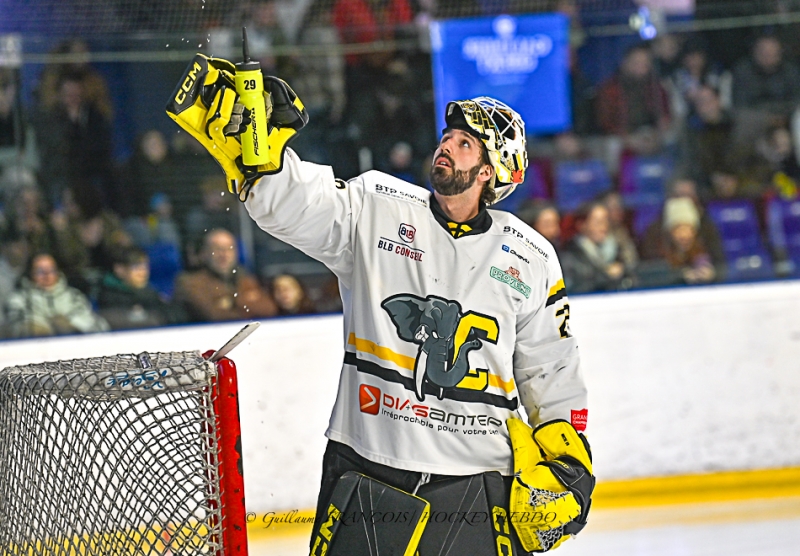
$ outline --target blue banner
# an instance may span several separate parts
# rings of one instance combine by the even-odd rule
[[[438,129],[444,128],[444,113],[447,102],[481,96],[491,96],[506,103],[522,115],[528,133],[553,133],[571,128],[568,18],[560,14],[540,14],[536,15],[487,17],[433,22],[431,28],[433,78],[437,124]]]

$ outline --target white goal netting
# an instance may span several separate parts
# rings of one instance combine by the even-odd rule
[[[214,364],[205,361],[198,352],[114,356],[10,367],[0,371],[0,555],[135,555],[222,554],[216,421],[212,401],[216,371]]]

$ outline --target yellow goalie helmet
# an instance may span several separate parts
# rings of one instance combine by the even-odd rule
[[[480,139],[486,147],[492,165],[495,171],[495,180],[493,187],[495,194],[494,204],[502,200],[512,193],[516,186],[524,181],[524,174],[528,164],[524,123],[520,115],[506,104],[490,97],[481,96],[473,99],[449,102],[446,108],[445,120],[448,128],[460,128],[471,133]]]

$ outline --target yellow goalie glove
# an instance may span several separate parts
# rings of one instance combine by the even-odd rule
[[[591,504],[591,495],[595,482],[588,443],[568,422],[561,420],[549,421],[533,430],[520,419],[508,419],[507,424],[513,448],[515,477],[510,492],[510,519],[525,550],[529,552],[544,552],[557,547],[565,540],[583,529]]]
[[[235,67],[230,61],[197,54],[184,72],[166,107],[167,114],[181,127],[201,143],[221,166],[226,176],[229,191],[239,196],[240,200],[245,201],[249,191],[259,177],[279,172],[282,168],[283,158],[288,141],[308,122],[308,115],[302,103],[292,89],[283,80],[268,76],[264,77],[264,96],[268,125],[269,162],[258,166],[245,166],[242,162],[242,148],[238,136],[251,124],[248,110],[239,103],[234,81]]]

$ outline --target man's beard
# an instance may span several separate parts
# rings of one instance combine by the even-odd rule
[[[447,174],[447,167],[439,166],[434,165],[431,169],[429,177],[433,189],[441,195],[446,196],[453,196],[462,193],[470,188],[474,182],[482,166],[479,164],[468,170],[459,170],[455,169],[453,160],[445,154],[439,156],[446,158],[450,164],[451,173]]]

